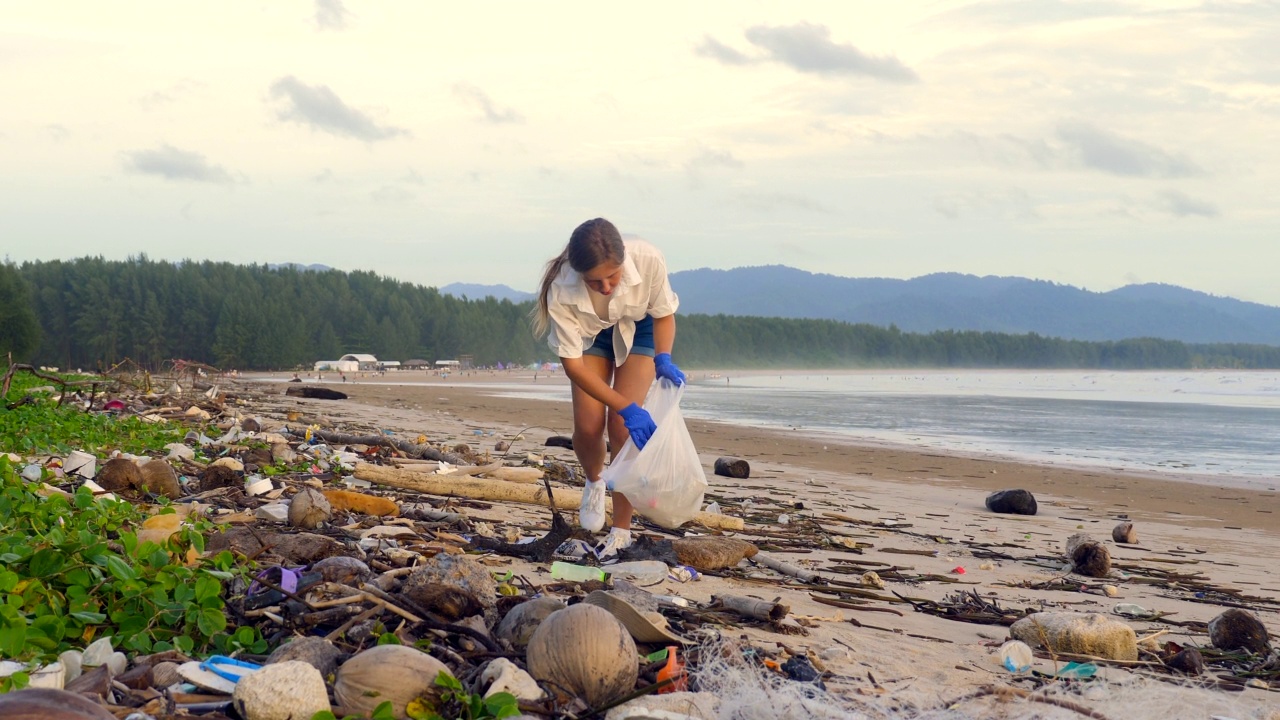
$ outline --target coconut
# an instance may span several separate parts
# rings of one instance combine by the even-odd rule
[[[1272,647],[1267,629],[1257,617],[1246,610],[1230,608],[1208,622],[1209,637],[1214,647],[1225,651],[1244,650],[1259,655],[1267,655]]]
[[[141,486],[149,492],[176,500],[185,495],[175,471],[168,461],[163,459],[153,459],[141,465]]]
[[[1074,572],[1093,577],[1105,577],[1110,573],[1111,565],[1111,557],[1108,549],[1088,535],[1083,533],[1077,533],[1069,537],[1066,542],[1066,556],[1072,561]]]
[[[328,521],[332,516],[332,510],[329,502],[322,493],[313,488],[304,488],[293,497],[290,503],[288,517],[290,525],[307,529],[315,529],[322,523]]]
[[[1126,522],[1119,523],[1112,531],[1112,536],[1114,541],[1121,544],[1137,544],[1137,534],[1132,522]]]
[[[496,635],[499,639],[507,641],[514,649],[524,649],[537,628],[547,616],[566,607],[565,603],[557,598],[545,596],[521,603],[508,611],[496,629]]]
[[[99,471],[94,481],[104,489],[110,491],[121,491],[139,487],[143,481],[142,472],[134,461],[123,458],[115,458],[106,462]]]
[[[583,698],[590,707],[599,707],[632,692],[638,677],[637,652],[631,634],[610,612],[594,605],[581,603],[550,614],[538,627],[529,641],[526,658],[529,671],[535,678],[543,682],[565,702],[577,696]]]
[[[437,659],[411,647],[399,645],[374,646],[357,654],[339,668],[334,686],[334,699],[344,714],[370,715],[379,704],[390,700],[394,716],[398,719],[406,718],[406,705],[416,698],[425,697],[432,701],[426,704],[431,707],[440,689],[434,682],[441,671],[448,673],[447,667]]]

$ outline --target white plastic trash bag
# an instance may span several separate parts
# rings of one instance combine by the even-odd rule
[[[675,528],[692,519],[701,508],[707,481],[700,459],[678,407],[685,388],[662,378],[651,391],[644,406],[658,427],[642,451],[638,451],[630,438],[601,476],[610,490],[624,494],[638,513],[664,527]]]

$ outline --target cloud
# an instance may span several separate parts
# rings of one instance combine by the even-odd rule
[[[729,65],[745,65],[751,63],[753,59],[735,49],[725,45],[709,35],[703,38],[702,43],[695,48],[695,54],[710,58]]]
[[[1057,130],[1057,136],[1080,163],[1087,167],[1117,175],[1136,177],[1157,177],[1170,178],[1203,175],[1205,171],[1183,155],[1172,154],[1152,145],[1111,133],[1082,122],[1062,123]]]
[[[349,25],[348,19],[351,14],[344,6],[341,0],[315,0],[315,21],[319,30],[333,30],[340,31],[346,29]]]
[[[1028,193],[1020,188],[1012,188],[1007,190],[997,191],[974,190],[941,194],[933,198],[933,207],[936,212],[949,219],[956,220],[966,216],[982,216],[1025,221],[1040,219],[1034,202]]]
[[[128,169],[138,173],[158,176],[168,180],[174,180],[223,184],[230,184],[234,181],[230,173],[221,166],[211,164],[202,154],[184,150],[166,144],[155,150],[141,150],[125,153]]]
[[[751,209],[767,212],[772,212],[778,210],[802,210],[811,212],[828,213],[828,209],[820,203],[802,195],[787,193],[766,193],[744,192],[737,195],[738,202]]]
[[[1029,3],[1022,0],[994,0],[987,2],[978,2],[945,12],[929,20],[940,24],[953,23],[958,20],[967,20],[1009,26],[1031,26],[1067,23],[1083,20],[1140,14],[1141,10],[1130,4],[1105,0],[1039,0]]]
[[[337,136],[354,138],[370,142],[389,139],[410,134],[407,130],[377,123],[369,116],[345,104],[329,87],[322,85],[307,85],[293,76],[284,76],[270,86],[270,96],[285,103],[276,111],[279,119],[307,125],[313,129]]]
[[[893,55],[869,55],[851,44],[834,42],[826,25],[799,23],[791,26],[775,26],[759,25],[748,28],[744,34],[747,41],[764,53],[756,57],[751,57],[707,35],[695,49],[695,53],[733,66],[768,61],[782,64],[799,72],[828,76],[863,76],[894,83],[913,83],[919,81],[919,76]]]
[[[737,159],[731,152],[722,150],[714,150],[704,147],[698,154],[686,161],[684,168],[690,182],[690,186],[696,188],[702,185],[703,172],[707,170],[722,169],[738,169],[744,166],[741,160]]]
[[[523,123],[525,119],[523,115],[511,107],[499,108],[485,92],[476,86],[465,83],[456,83],[453,88],[454,95],[465,104],[480,110],[484,118],[488,122],[496,124],[513,123]]]
[[[1190,197],[1177,190],[1167,190],[1159,193],[1157,200],[1157,207],[1175,216],[1182,217],[1196,216],[1205,217],[1217,217],[1221,214],[1219,208],[1210,202]]]
[[[172,84],[164,90],[155,91],[137,99],[138,104],[147,109],[152,109],[175,102],[183,96],[188,95],[205,87],[205,83],[188,78],[184,78]]]
[[[689,169],[695,169],[716,167],[735,168],[743,168],[743,163],[730,152],[717,150],[703,149],[698,155],[690,159],[686,165]]]

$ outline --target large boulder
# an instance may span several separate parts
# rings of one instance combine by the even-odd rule
[[[1085,655],[1116,660],[1130,661],[1137,660],[1138,656],[1135,632],[1130,626],[1097,613],[1039,612],[1027,616],[1015,622],[1010,629],[1011,636],[1033,647],[1040,647],[1053,652]]]

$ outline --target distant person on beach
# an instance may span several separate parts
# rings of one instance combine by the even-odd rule
[[[549,346],[555,350],[571,383],[574,425],[573,449],[587,477],[579,517],[581,526],[595,533],[605,525],[605,487],[600,478],[605,462],[606,430],[615,456],[628,437],[641,449],[657,428],[650,414],[641,405],[656,376],[682,385],[686,376],[670,359],[676,331],[675,314],[679,300],[670,285],[664,256],[656,247],[642,240],[623,240],[615,225],[599,217],[575,228],[565,249],[546,266],[534,312],[535,335],[547,333]],[[630,545],[633,507],[624,495],[614,493],[613,527],[595,551],[603,559]]]

